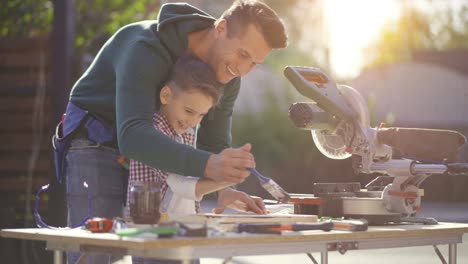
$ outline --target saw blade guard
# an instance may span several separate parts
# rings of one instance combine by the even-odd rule
[[[357,114],[357,120],[341,120],[334,131],[326,130],[311,130],[312,138],[316,146],[322,154],[331,159],[345,159],[351,157],[352,155],[349,150],[350,142],[355,138],[357,133],[362,132],[367,134],[374,132],[369,130],[370,126],[370,117],[367,105],[364,99],[356,89],[346,85],[337,85],[338,90],[339,92],[345,100],[346,104]]]

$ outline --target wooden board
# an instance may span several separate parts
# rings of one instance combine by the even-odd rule
[[[167,220],[180,221],[185,222],[204,223],[210,221],[222,224],[243,223],[282,223],[311,222],[317,222],[319,218],[315,215],[284,214],[267,214],[263,215],[255,214],[224,214],[202,213],[203,214],[189,215],[177,215],[173,214],[168,216]]]

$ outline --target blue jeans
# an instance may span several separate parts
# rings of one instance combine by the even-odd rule
[[[123,168],[117,161],[120,154],[117,149],[101,145],[92,141],[85,139],[73,139],[69,150],[66,156],[67,167],[66,170],[66,188],[68,215],[68,226],[77,226],[88,214],[88,190],[91,194],[91,217],[105,217],[111,219],[122,216],[126,196],[128,176],[128,171]],[[89,254],[84,263],[93,264],[111,263],[120,258],[106,255]],[[67,252],[67,263],[74,264],[81,255],[77,252]],[[88,189],[83,186],[84,180],[88,185]]]

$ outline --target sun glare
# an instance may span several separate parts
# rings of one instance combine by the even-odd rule
[[[383,25],[389,21],[398,19],[401,1],[397,0],[323,0],[325,20],[325,24],[328,29],[328,35],[330,54],[330,63],[332,71],[338,77],[349,78],[357,76],[365,60],[363,50],[367,45],[376,39]]]

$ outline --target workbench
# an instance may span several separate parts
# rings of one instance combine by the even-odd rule
[[[78,229],[72,230],[58,230],[34,228],[30,229],[3,229],[0,234],[2,237],[20,239],[45,241],[48,249],[54,251],[54,263],[58,264],[62,263],[62,252],[67,251],[80,251],[84,253],[103,253],[115,255],[130,255],[168,259],[186,260],[196,258],[227,258],[235,256],[286,254],[306,253],[311,257],[310,253],[320,252],[320,260],[322,264],[328,263],[328,252],[336,250],[343,253],[349,250],[377,249],[434,245],[448,245],[448,264],[457,264],[457,244],[462,242],[463,233],[468,233],[468,224],[446,223],[441,223],[437,225],[418,225],[414,224],[400,225],[376,226],[369,227],[369,231],[361,232],[333,231],[328,232],[317,231],[286,232],[281,235],[265,234],[228,233],[206,238],[183,237],[156,239],[129,237],[123,238],[111,233],[91,233],[85,230]],[[440,258],[441,253],[437,252]]]

